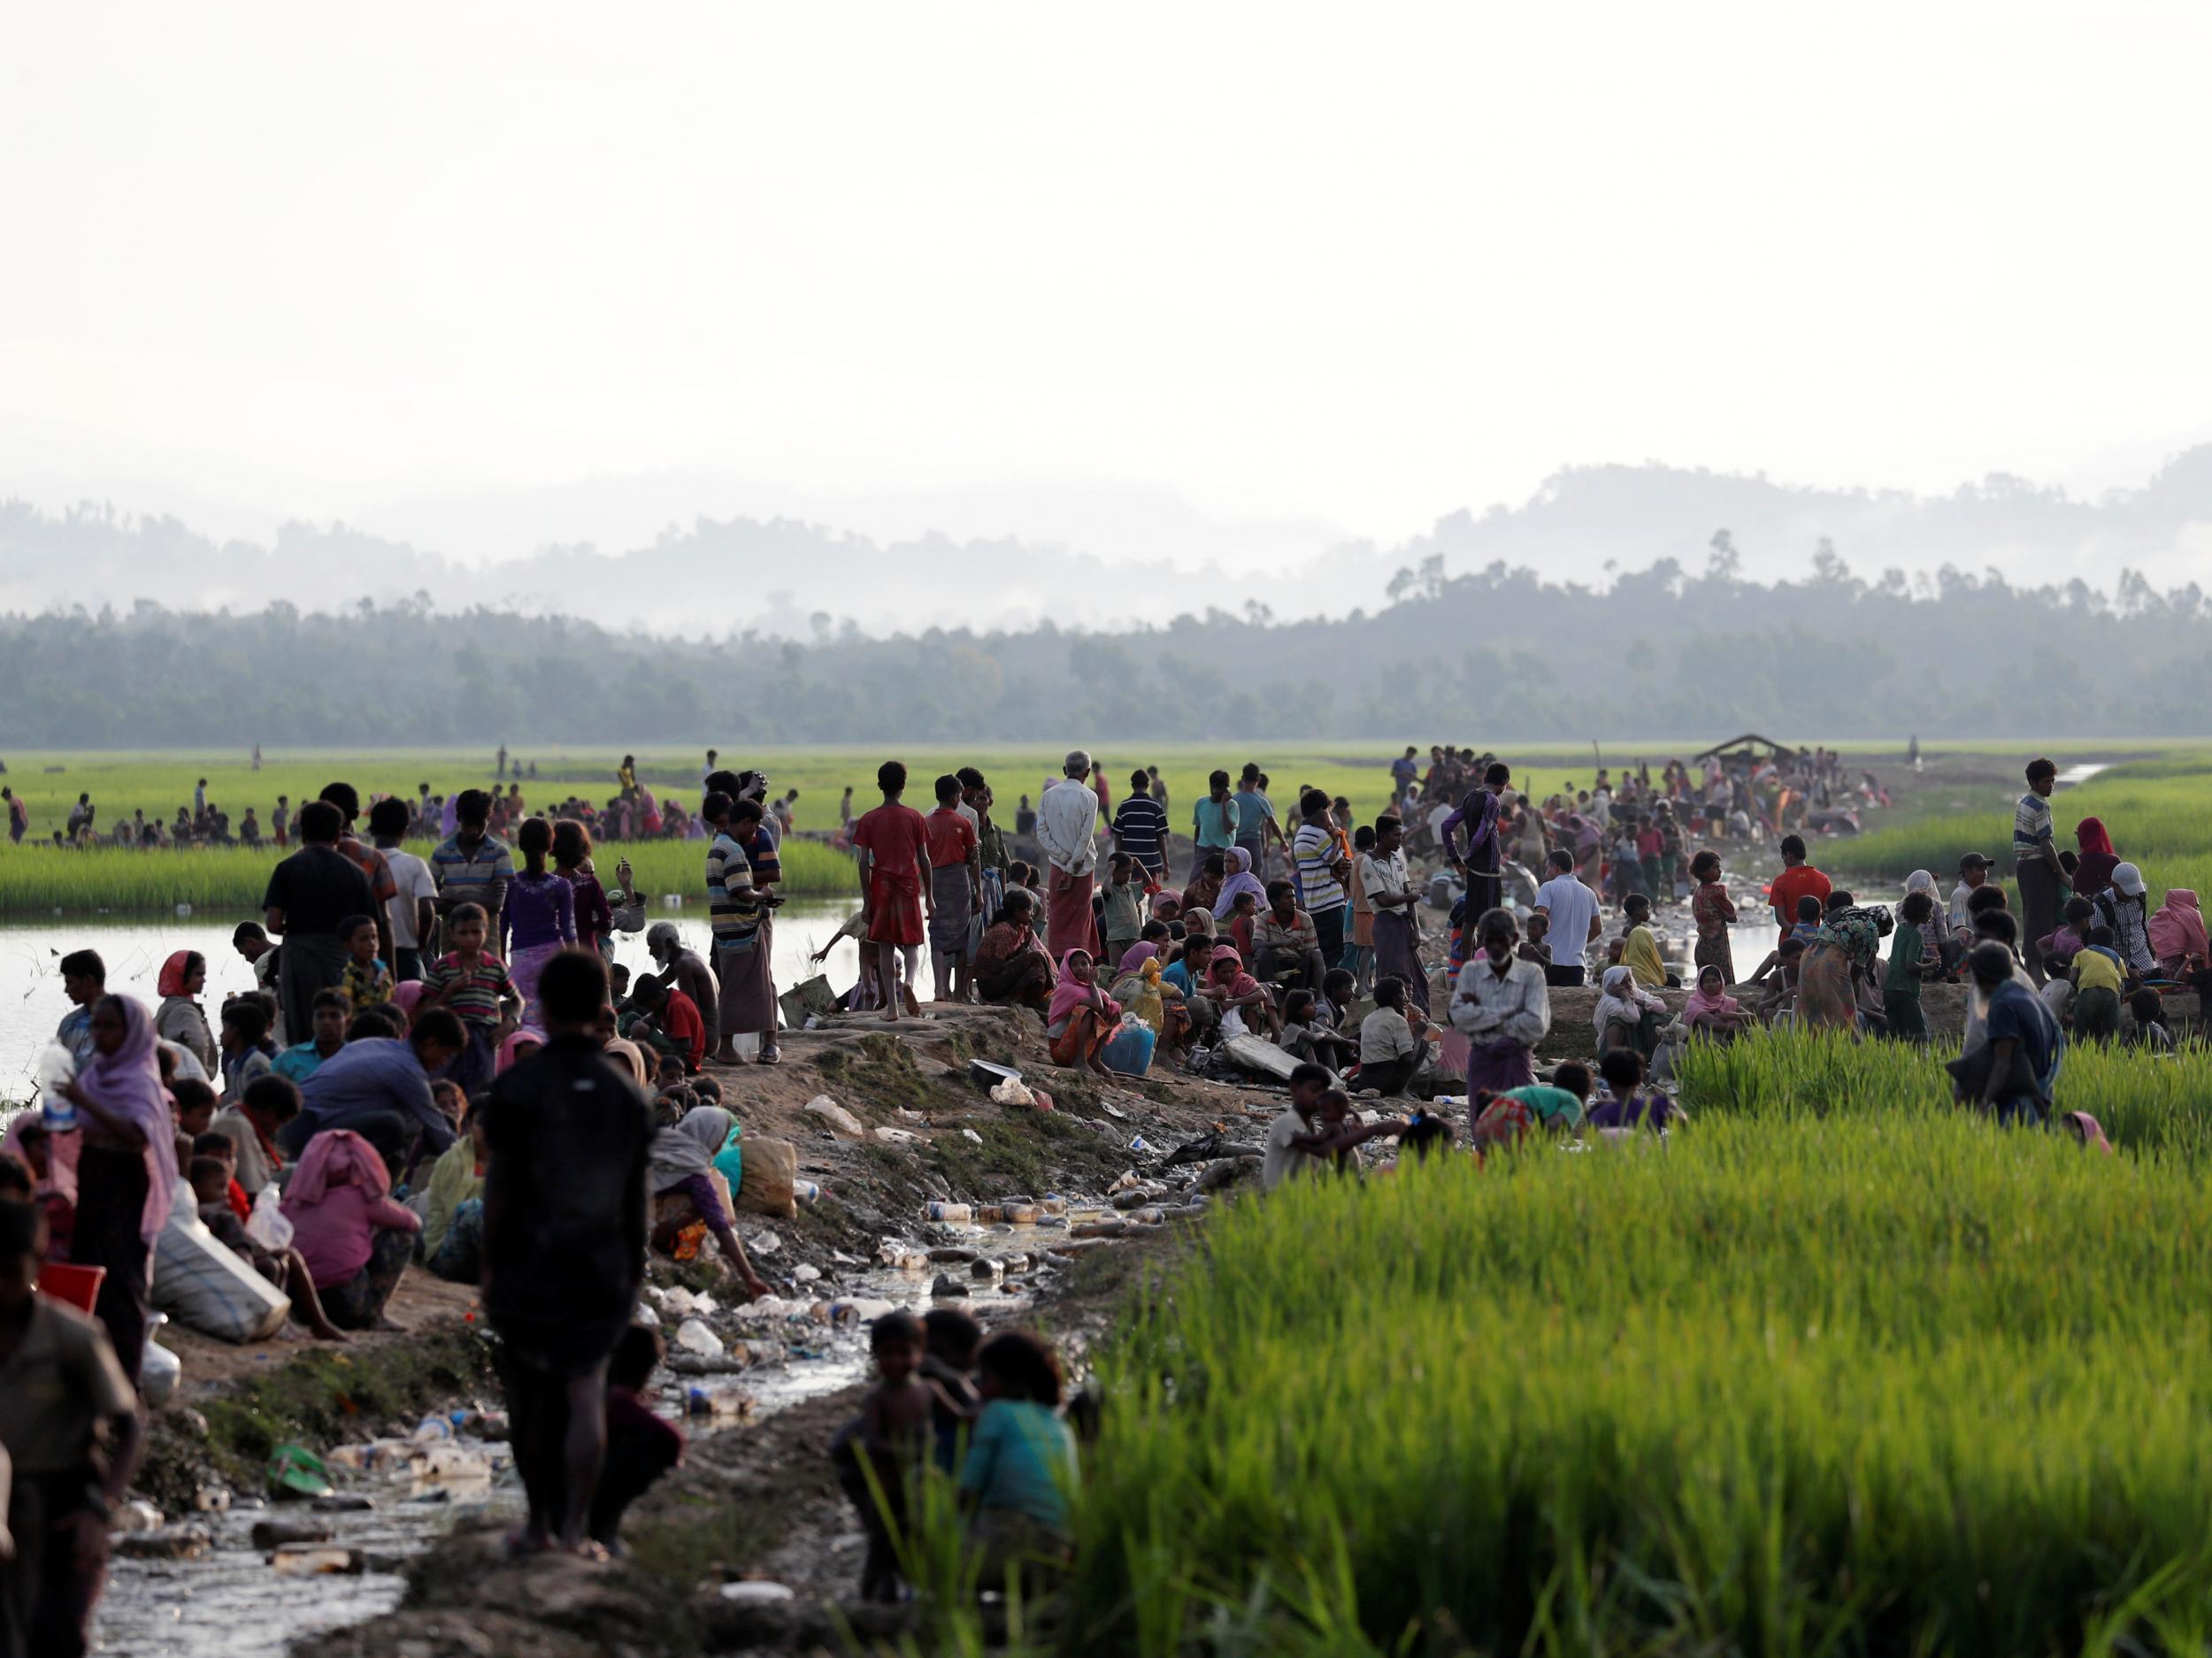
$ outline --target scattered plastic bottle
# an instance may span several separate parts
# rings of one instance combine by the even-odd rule
[[[974,1217],[971,1205],[933,1200],[927,1206],[927,1217],[933,1222],[957,1224],[971,1224]]]

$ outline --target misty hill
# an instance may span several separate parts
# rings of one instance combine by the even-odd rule
[[[1598,731],[1717,735],[1750,726],[1778,733],[2043,736],[2201,733],[2212,693],[2212,607],[2194,583],[2162,592],[2130,570],[2108,595],[2080,581],[2028,588],[1945,567],[1921,598],[1900,572],[1864,581],[1831,549],[1802,580],[1763,584],[1740,576],[1732,536],[1719,534],[1698,569],[1663,558],[1597,593],[1503,564],[1455,577],[1434,553],[1393,581],[1394,598],[1371,611],[1280,625],[1215,610],[1159,626],[1112,632],[931,630],[880,640],[835,631],[808,645],[749,633],[715,642],[613,631],[587,620],[447,609],[410,598],[319,615],[280,605],[251,614],[179,614],[142,599],[129,613],[74,611],[0,619],[0,747],[87,746],[710,742],[736,753],[748,742],[1318,738],[1496,742],[1585,737]],[[727,580],[698,595],[702,618],[737,610]],[[351,569],[391,590],[390,572],[357,558]]]
[[[472,605],[697,635],[745,632],[810,641],[849,623],[871,634],[926,629],[1164,626],[1185,612],[1263,606],[1276,618],[1337,615],[1384,603],[1393,574],[1440,557],[1454,577],[1501,562],[1594,587],[1664,557],[1701,571],[1716,531],[1728,530],[1740,575],[1770,581],[1801,577],[1824,539],[1860,572],[1902,571],[1916,595],[1933,595],[1939,569],[2000,570],[2013,586],[2062,585],[2079,572],[2134,568],[2159,587],[2185,582],[2212,549],[2212,446],[2182,454],[2140,487],[2088,501],[2001,475],[1940,496],[1795,487],[1768,480],[1651,464],[1577,466],[1556,472],[1524,504],[1453,512],[1402,544],[1322,543],[1314,525],[1251,526],[1224,536],[1213,564],[1192,556],[1190,529],[1157,500],[1118,516],[1095,497],[1099,546],[1016,537],[874,539],[795,517],[695,518],[619,548],[552,540],[527,557],[485,562],[342,525],[284,524],[269,542],[214,539],[173,518],[125,516],[103,504],[50,516],[19,501],[0,505],[0,609],[31,613],[113,595],[143,598],[176,610],[257,610],[275,598],[311,612],[427,594],[442,610]],[[515,508],[533,523],[557,523],[561,503],[573,503],[579,524],[603,525],[610,516],[572,491]],[[624,496],[634,520],[642,497]]]

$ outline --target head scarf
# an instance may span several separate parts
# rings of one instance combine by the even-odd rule
[[[48,1134],[46,1144],[48,1171],[38,1191],[57,1194],[73,1203],[77,1194],[77,1168],[81,1142],[81,1133]],[[19,1111],[10,1121],[0,1148],[28,1162],[23,1137],[27,1130],[41,1124],[42,1113],[35,1107]]]
[[[1232,999],[1240,999],[1259,990],[1258,982],[1244,971],[1240,955],[1233,946],[1220,945],[1214,949],[1207,971],[1207,978],[1214,982],[1224,983]],[[1232,971],[1227,981],[1223,981],[1222,970],[1225,963]]]
[[[1646,924],[1632,929],[1627,936],[1621,965],[1632,971],[1639,983],[1654,987],[1664,985],[1667,981],[1666,971],[1658,949],[1655,936]]]
[[[288,1217],[319,1206],[331,1190],[351,1185],[371,1202],[382,1199],[390,1190],[390,1176],[380,1152],[352,1130],[323,1130],[310,1140],[288,1183],[285,1186],[280,1209]]]
[[[161,1083],[151,1017],[142,1002],[127,994],[111,998],[121,1009],[125,1037],[113,1055],[95,1054],[79,1074],[78,1082],[107,1113],[123,1118],[142,1132],[150,1187],[141,1217],[141,1238],[150,1245],[168,1218],[179,1178],[175,1155],[175,1129],[169,1094]]]
[[[2160,909],[2149,917],[2147,930],[2150,945],[2162,962],[2170,962],[2191,954],[2202,957],[2212,954],[2212,943],[2208,943],[2206,923],[2199,907],[2197,896],[2192,889],[2168,888]]]
[[[2080,820],[2076,829],[2078,849],[2083,855],[2100,854],[2116,859],[2116,852],[2106,827],[2098,817],[2091,817]]]
[[[1212,907],[1212,914],[1217,918],[1225,918],[1232,911],[1239,895],[1248,892],[1252,893],[1263,910],[1267,905],[1266,889],[1263,882],[1249,873],[1252,859],[1248,848],[1234,846],[1226,853],[1231,872],[1222,886]]]
[[[674,1124],[656,1132],[649,1151],[649,1178],[653,1191],[658,1194],[691,1178],[706,1174],[727,1140],[735,1120],[726,1108],[702,1105],[694,1108]]]
[[[1908,896],[1916,892],[1925,892],[1932,898],[1939,897],[1937,885],[1932,872],[1924,869],[1915,871],[1907,878],[1904,887],[1904,894]]]
[[[606,1041],[603,1050],[610,1058],[626,1066],[639,1088],[649,1086],[649,1078],[642,1053],[638,1045],[624,1038],[617,1037]]]
[[[504,1074],[523,1056],[518,1050],[526,1042],[542,1047],[544,1039],[541,1032],[528,1029],[521,1029],[509,1034],[500,1044],[495,1057],[495,1075]]]
[[[1102,1002],[1103,1017],[1110,1021],[1119,1019],[1120,1006],[1095,983],[1095,963],[1094,963],[1094,983],[1087,985],[1075,979],[1071,970],[1071,957],[1078,953],[1088,956],[1087,950],[1075,948],[1064,953],[1059,963],[1059,973],[1046,1016],[1048,1026],[1057,1025],[1070,1017],[1079,1008],[1089,1004],[1093,991],[1096,990]]]
[[[189,962],[196,952],[179,950],[167,957],[158,973],[157,987],[157,994],[164,998],[184,995]]]
[[[2085,1112],[2069,1113],[2064,1119],[2083,1140],[2085,1149],[2098,1148],[2109,1155],[2114,1149],[2095,1117]]]
[[[1701,970],[1695,988],[1686,1001],[1683,1016],[1686,1023],[1694,1024],[1701,1017],[1732,1016],[1740,1012],[1739,1002],[1726,994],[1725,976],[1718,966],[1709,966]],[[1708,994],[1704,983],[1708,973],[1721,979],[1722,983],[1717,991]]]
[[[1642,1002],[1644,992],[1633,987],[1635,975],[1628,966],[1617,964],[1606,969],[1601,979],[1601,993],[1594,1008],[1593,1027],[1601,1033],[1609,1023],[1617,1018],[1638,1024],[1647,1009]]]
[[[412,1025],[417,1005],[424,993],[424,984],[419,980],[407,980],[396,985],[386,1005],[395,1008]]]
[[[1145,963],[1155,958],[1158,953],[1158,946],[1145,940],[1133,947],[1123,955],[1117,970],[1117,977],[1125,977],[1140,971]]]

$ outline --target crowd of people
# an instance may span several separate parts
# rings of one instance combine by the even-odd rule
[[[299,837],[298,813],[305,806],[280,793],[265,812],[250,804],[238,819],[209,795],[209,779],[200,778],[188,804],[180,804],[170,820],[137,807],[102,825],[100,808],[88,791],[81,792],[51,838],[58,847],[184,850],[206,847],[290,848]],[[550,822],[575,822],[597,842],[709,839],[711,829],[695,805],[641,779],[634,756],[626,756],[614,775],[615,793],[598,802],[573,791],[539,810]],[[411,794],[393,796],[408,813],[399,836],[408,840],[442,840],[457,833],[459,802],[465,793],[483,793],[489,832],[500,839],[518,831],[532,812],[523,790],[524,767],[509,763],[502,748],[489,788],[435,793],[428,782],[419,782]],[[20,844],[31,827],[29,809],[11,786],[0,786],[12,841]],[[764,803],[785,833],[790,830],[799,791],[789,790]],[[708,749],[701,779],[718,770],[716,751]],[[534,791],[539,771],[534,761],[526,770]]]
[[[749,1295],[766,1293],[733,1225],[741,1125],[710,1065],[780,1063],[772,941],[787,812],[759,771],[715,769],[710,754],[696,813],[710,939],[705,958],[596,875],[591,814],[520,817],[517,791],[463,790],[443,805],[429,856],[407,851],[436,797],[375,799],[337,781],[291,815],[261,915],[233,935],[257,986],[207,1009],[205,959],[180,950],[162,964],[157,1007],[109,991],[100,956],[81,949],[58,963],[68,1002],[49,1101],[9,1122],[0,1177],[0,1443],[16,1460],[11,1606],[69,1651],[97,1585],[96,1520],[127,1482],[142,1430],[133,1393],[161,1288],[148,1273],[155,1240],[188,1221],[272,1287],[305,1335],[335,1342],[383,1326],[406,1270],[480,1286],[502,1359],[529,1512],[517,1546],[595,1549],[672,1453],[635,1399],[658,1347],[630,1324],[646,1255],[712,1240]],[[1156,771],[1134,770],[1118,803],[1093,756],[1078,749],[1007,833],[979,769],[937,777],[921,811],[898,761],[878,769],[878,804],[840,828],[857,863],[861,977],[850,1002],[895,1023],[920,1012],[920,952],[929,950],[934,999],[1033,1009],[1056,1063],[1111,1074],[1166,1055],[1196,1066],[1287,1055],[1290,1103],[1266,1143],[1264,1185],[1348,1163],[1362,1142],[1386,1135],[1425,1155],[1455,1133],[1441,1107],[1364,1120],[1354,1099],[1462,1094],[1476,1153],[1549,1131],[1632,1136],[1680,1121],[1655,1062],[1669,1041],[1727,1040],[1760,1022],[1926,1041],[1921,989],[1945,979],[1973,986],[1956,1085],[2001,1123],[2057,1122],[2101,1144],[2094,1119],[2054,1109],[2069,1040],[2170,1046],[2160,993],[2212,986],[2212,954],[2193,893],[2171,889],[2154,910],[2144,876],[2091,817],[2059,848],[2049,761],[2030,764],[2011,847],[2019,908],[1970,853],[1947,902],[1921,871],[1895,905],[1862,903],[1815,867],[1800,825],[1845,787],[1839,756],[1671,763],[1532,802],[1496,756],[1440,748],[1394,763],[1389,808],[1357,824],[1346,800],[1309,787],[1279,816],[1258,767],[1215,771],[1188,815],[1191,851],[1178,885],[1170,805]],[[930,1456],[960,1475],[1002,1553],[1064,1545],[1068,1440],[1056,1362],[1034,1339],[894,1316],[873,1334],[883,1380],[838,1453],[855,1500]],[[1767,891],[1780,942],[1740,982],[1719,846],[1777,833],[1783,864]],[[1556,992],[1592,981],[1594,1057],[1536,1072]],[[42,1260],[96,1275],[90,1321],[30,1293]],[[1687,904],[1694,979],[1681,986],[1653,925],[1657,908]],[[1428,925],[1409,848],[1417,840],[1464,897]],[[867,1592],[895,1593],[896,1567],[872,1494]],[[613,937],[643,929],[655,971],[611,968]]]

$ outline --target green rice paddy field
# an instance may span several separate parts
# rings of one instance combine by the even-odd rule
[[[1529,1147],[1479,1168],[1464,1155],[1390,1178],[1308,1183],[1220,1213],[1121,1321],[1102,1365],[1112,1401],[1079,1511],[1079,1551],[1062,1649],[1105,1653],[2020,1654],[2202,1652],[2212,1637],[2212,1325],[2205,1249],[2212,1232],[2212,1054],[2077,1053],[2060,1096],[2103,1117],[2119,1153],[2088,1152],[2063,1135],[1997,1129],[1950,1106],[1935,1061],[1907,1048],[1805,1037],[1759,1037],[1693,1058],[1683,1093],[1694,1119],[1663,1148]]]
[[[12,755],[5,780],[29,806],[32,827],[24,847],[0,848],[0,916],[166,910],[176,903],[250,908],[259,898],[273,854],[237,851],[58,853],[48,843],[81,792],[90,794],[104,826],[136,810],[171,821],[201,778],[235,824],[250,803],[265,820],[280,793],[296,805],[342,778],[364,794],[410,793],[423,781],[440,794],[493,781],[488,757],[447,751],[384,751],[311,756],[271,751],[258,774],[236,756],[200,758],[157,754]],[[2065,828],[2091,810],[2103,813],[2125,856],[2141,856],[2154,889],[2174,883],[2212,888],[2212,818],[2201,823],[2193,803],[2212,779],[2212,749],[2151,750],[2116,741],[2066,753],[2136,756],[2082,789],[2063,791],[2055,810]],[[1972,787],[1911,779],[1897,754],[1845,745],[1901,788],[1903,803],[1862,840],[1824,845],[1819,859],[1836,871],[1895,877],[1920,866],[1947,875],[1965,849],[2001,854],[2008,841],[2006,772],[2029,745],[1977,746],[1993,763]],[[1387,799],[1389,760],[1404,745],[1141,745],[1099,750],[1119,791],[1125,769],[1158,764],[1170,790],[1171,820],[1181,830],[1214,765],[1235,771],[1248,758],[1265,768],[1279,803],[1303,783],[1348,797],[1359,817],[1371,817]],[[797,787],[796,821],[802,832],[834,829],[843,788],[853,786],[857,810],[874,804],[873,774],[883,751],[856,747],[759,750],[726,759],[766,767],[777,791]],[[1058,751],[1001,746],[960,751],[898,747],[923,799],[938,772],[973,762],[992,778],[1006,817],[1023,793],[1034,798],[1062,758]],[[526,802],[541,806],[576,793],[601,802],[612,794],[618,753],[517,755],[540,774],[521,779]],[[826,849],[795,843],[787,860],[787,889],[795,895],[841,895],[853,890],[849,863]],[[1588,753],[1514,752],[1518,782],[1540,794],[1590,783],[1594,768]],[[695,883],[696,849],[668,843],[631,851],[641,885],[649,892],[688,891]],[[641,773],[649,786],[689,799],[703,756],[665,750],[638,750]],[[1694,750],[1694,743],[1601,746],[1610,765]]]

